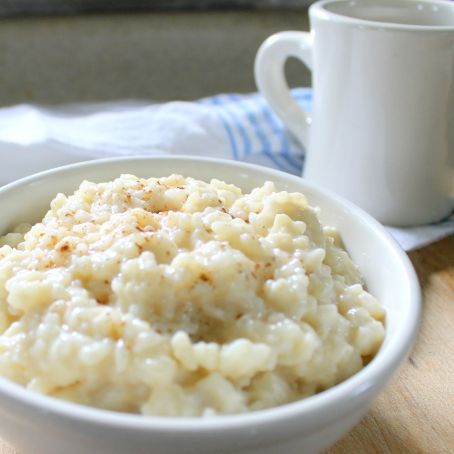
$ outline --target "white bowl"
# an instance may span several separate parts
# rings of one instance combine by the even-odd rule
[[[420,292],[416,275],[408,258],[380,224],[354,205],[297,177],[266,168],[236,162],[202,158],[172,157],[150,158],[133,158],[92,161],[56,169],[25,178],[0,189],[0,232],[4,233],[20,222],[38,220],[47,209],[50,201],[57,192],[72,192],[85,179],[99,182],[112,179],[123,173],[131,173],[142,177],[161,176],[176,173],[207,180],[215,177],[237,185],[247,190],[262,184],[266,180],[273,180],[280,189],[304,192],[312,204],[321,207],[321,221],[339,228],[347,249],[360,269],[370,290],[386,308],[386,337],[377,355],[366,367],[342,383],[309,398],[279,407],[240,415],[222,416],[210,419],[149,417],[111,412],[77,405],[34,393],[4,379],[0,379],[0,435],[24,453],[58,454],[103,453],[109,454],[226,453],[314,453],[326,448],[340,438],[366,413],[370,403],[405,358],[415,338],[420,318]]]

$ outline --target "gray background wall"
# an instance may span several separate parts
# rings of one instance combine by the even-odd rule
[[[191,99],[222,92],[248,92],[256,90],[253,75],[253,65],[255,54],[261,42],[269,35],[281,30],[308,30],[307,10],[298,10],[245,10],[176,12],[151,12],[139,14],[101,14],[93,15],[14,18],[8,17],[0,20],[0,106],[28,102],[48,104],[83,101],[100,101],[120,99],[152,99],[156,100]],[[291,85],[303,86],[310,84],[310,73],[300,64],[290,62],[288,72]]]

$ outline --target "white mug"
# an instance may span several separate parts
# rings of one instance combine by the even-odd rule
[[[292,31],[279,33],[268,38],[262,45],[256,57],[255,74],[257,85],[272,108],[285,124],[306,147],[307,154],[303,176],[346,197],[386,224],[403,226],[423,224],[440,220],[452,211],[454,197],[454,3],[446,0],[324,0],[312,5],[309,10],[311,33]],[[313,110],[311,115],[303,111],[292,97],[285,79],[284,64],[288,57],[298,57],[312,71],[313,91]]]

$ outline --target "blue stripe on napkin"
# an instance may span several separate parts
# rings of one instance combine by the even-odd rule
[[[260,152],[264,154],[272,163],[280,169],[286,171],[290,171],[282,163],[278,157],[278,153],[275,153],[272,149],[269,140],[262,127],[255,115],[255,111],[257,106],[256,102],[249,103],[235,94],[232,94],[228,97],[239,106],[254,132],[260,145]]]
[[[262,96],[258,94],[247,95],[233,94],[225,94],[202,99],[200,103],[206,104],[216,109],[219,118],[225,130],[230,145],[232,158],[238,160],[258,160],[261,154],[264,161],[268,161],[272,166],[284,171],[296,174],[301,174],[304,160],[304,149],[284,126],[280,119],[276,116]],[[312,105],[312,90],[305,88],[292,89],[293,96],[303,109],[310,112]]]
[[[264,100],[260,100],[259,104],[261,109],[261,112],[265,120],[269,126],[273,134],[277,136],[281,144],[281,148],[284,159],[288,162],[288,164],[299,170],[301,169],[301,163],[291,154],[290,149],[290,143],[285,132],[282,122],[279,121],[275,115],[273,115],[268,105]]]
[[[232,156],[235,160],[239,160],[239,156],[237,142],[234,134],[227,118],[226,113],[222,108],[222,103],[220,102],[219,95],[211,98],[212,103],[219,106],[218,113],[220,119],[223,125],[226,130],[229,141],[231,148]]]
[[[224,117],[228,117],[231,121],[231,125],[224,125],[231,130],[237,130],[244,147],[243,148],[242,153],[238,153],[238,157],[234,159],[244,159],[244,157],[251,154],[252,148],[251,141],[244,127],[243,123],[243,119],[239,116],[235,115],[235,113],[232,109],[231,102],[225,100],[225,96],[218,95],[211,98],[213,104],[219,107],[219,114]]]

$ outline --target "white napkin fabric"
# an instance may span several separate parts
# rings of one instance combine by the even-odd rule
[[[193,102],[172,102],[160,104],[145,102],[130,101],[96,104],[79,104],[48,108],[31,105],[21,105],[0,109],[0,185],[30,174],[53,167],[90,159],[131,155],[183,154],[234,159],[271,167],[298,175],[302,173],[305,150],[285,128],[260,95],[256,93],[247,95],[227,94],[206,98]],[[405,250],[415,249],[437,240],[454,232],[454,215],[438,224],[406,229],[389,228],[390,232]],[[292,95],[309,112],[312,104],[312,90],[305,88],[292,89]]]

